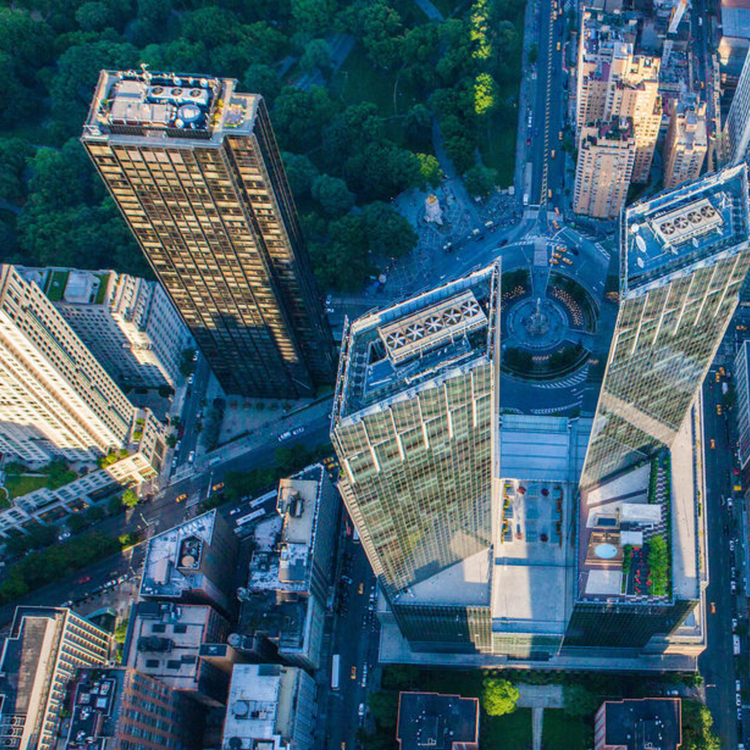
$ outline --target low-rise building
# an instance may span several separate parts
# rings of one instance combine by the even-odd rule
[[[277,665],[237,664],[233,670],[221,750],[306,750],[312,748],[315,717],[315,680],[302,669]]]
[[[131,622],[124,650],[127,665],[146,675],[159,680],[171,688],[208,706],[221,706],[225,704],[228,684],[227,675],[215,665],[199,657],[201,646],[208,643],[218,643],[224,641],[229,630],[229,625],[225,618],[209,605],[179,605],[168,602],[139,602],[131,613]]]
[[[477,698],[465,698],[460,696],[421,692],[402,692],[399,696],[399,704],[397,724],[397,738],[400,750],[423,750],[428,747],[432,750],[478,750],[479,724],[479,703]]]
[[[176,750],[196,750],[201,747],[200,719],[191,700],[158,680],[127,667],[80,668],[69,685],[69,693],[72,697],[71,716],[61,750],[162,750],[167,747]]]
[[[140,592],[142,598],[153,600],[170,600],[176,602],[211,604],[228,614],[234,598],[234,577],[236,561],[237,541],[228,523],[215,509],[185,522],[150,539],[144,564]]]
[[[677,698],[646,698],[604,702],[597,712],[595,720],[595,750],[642,750],[646,748],[658,748],[658,750],[679,750],[682,741],[681,724],[681,700]]]
[[[243,605],[240,621],[240,633],[262,636],[276,643],[279,655],[287,663],[311,669],[319,667],[326,605],[333,567],[333,556],[339,504],[338,493],[323,466],[319,464],[309,467],[290,478],[281,480],[277,497],[280,528],[277,534],[269,534],[258,540],[251,560],[247,587],[238,592]]]
[[[7,748],[46,750],[53,747],[58,729],[66,686],[78,666],[102,665],[109,659],[110,637],[108,633],[67,609],[50,607],[18,606],[16,610],[10,633],[3,645],[0,660],[0,746]]]

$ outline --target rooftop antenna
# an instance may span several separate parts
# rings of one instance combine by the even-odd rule
[[[140,67],[142,71],[144,80],[149,84],[153,76],[148,70],[148,63],[140,63]]]

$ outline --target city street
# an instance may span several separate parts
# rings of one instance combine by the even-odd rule
[[[699,667],[705,681],[706,702],[714,718],[716,734],[722,738],[722,748],[735,748],[738,740],[738,723],[735,701],[735,668],[738,661],[733,655],[733,619],[739,622],[740,615],[738,603],[746,598],[742,590],[742,576],[733,572],[741,562],[740,541],[735,513],[739,514],[738,503],[726,501],[732,496],[734,456],[733,441],[730,437],[726,409],[717,415],[717,406],[722,404],[722,387],[716,376],[725,381],[716,366],[711,368],[703,388],[704,408],[705,465],[707,490],[706,506],[709,542],[709,570],[710,582],[706,592],[707,612],[707,648],[699,659]],[[747,659],[747,639],[742,637],[743,655]],[[738,594],[731,593],[731,582],[735,578]]]

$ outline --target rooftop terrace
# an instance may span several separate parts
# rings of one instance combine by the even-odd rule
[[[356,321],[345,331],[334,411],[337,421],[456,370],[473,366],[480,359],[489,360],[494,329],[495,294],[499,280],[499,265],[493,265],[387,309],[366,315]]]
[[[256,109],[261,97],[253,94],[242,94],[235,91],[236,81],[232,79],[170,73],[152,73],[143,66],[141,70],[114,71],[102,71],[84,129],[84,138],[106,140],[111,136],[121,136],[181,140],[220,141],[225,133],[235,134],[252,132]]]
[[[747,247],[749,228],[747,166],[743,164],[724,170],[632,206],[624,212],[621,224],[621,294],[638,290],[646,291],[670,274],[670,280],[677,271],[686,272],[695,265],[718,256],[730,256]]]

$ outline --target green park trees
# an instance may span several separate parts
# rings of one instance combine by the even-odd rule
[[[507,680],[493,677],[487,677],[483,682],[481,701],[483,708],[488,715],[493,716],[500,716],[514,711],[520,695],[518,688]]]

